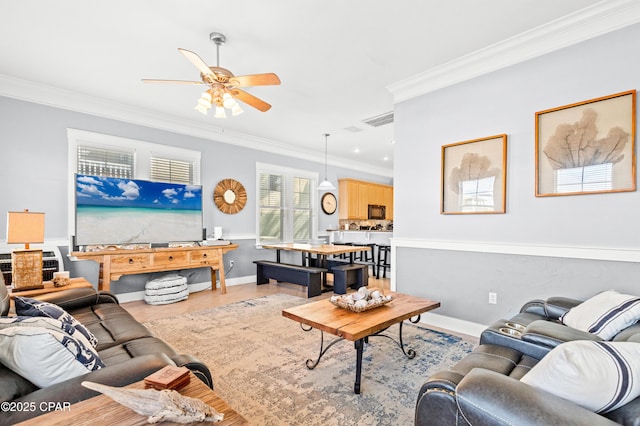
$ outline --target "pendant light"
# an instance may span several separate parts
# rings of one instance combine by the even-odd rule
[[[327,139],[330,134],[326,133],[324,134],[325,138],[325,180],[321,182],[317,188],[319,190],[325,190],[323,191],[331,190],[335,190],[335,188],[328,179],[327,176]]]

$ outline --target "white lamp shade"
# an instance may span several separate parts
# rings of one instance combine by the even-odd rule
[[[330,181],[326,180],[325,180],[319,184],[317,188],[319,190],[335,190],[335,188]]]

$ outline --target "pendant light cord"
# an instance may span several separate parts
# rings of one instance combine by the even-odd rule
[[[326,133],[324,134],[325,138],[325,180],[328,180],[327,166],[328,158],[328,150],[327,139],[330,134]]]

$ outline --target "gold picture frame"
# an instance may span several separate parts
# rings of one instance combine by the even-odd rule
[[[243,185],[239,182],[233,179],[224,179],[219,182],[214,189],[213,200],[218,209],[224,213],[229,214],[235,214],[241,211],[247,203],[247,194]]]
[[[635,103],[636,91],[632,90],[537,112],[535,116],[536,126],[535,149],[535,197],[557,196],[636,191],[635,164]]]
[[[498,214],[506,212],[507,134],[491,136],[442,146],[441,189],[441,214]]]

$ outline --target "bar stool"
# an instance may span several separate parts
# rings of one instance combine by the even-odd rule
[[[345,253],[340,253],[342,254],[332,255],[333,258],[347,259],[347,254]],[[349,242],[334,241],[333,244],[336,245],[353,245],[353,243]]]
[[[381,278],[380,277],[380,267],[383,271],[383,278],[386,278],[386,269],[388,268],[390,269],[389,257],[391,246],[383,244],[378,244],[378,254],[376,263],[375,268],[375,274],[377,279]]]
[[[371,250],[354,253],[354,261],[358,261],[366,263],[371,262],[369,263],[374,264],[375,260],[374,256],[374,252],[376,244],[372,243],[352,243],[352,245],[357,246],[369,246]]]

